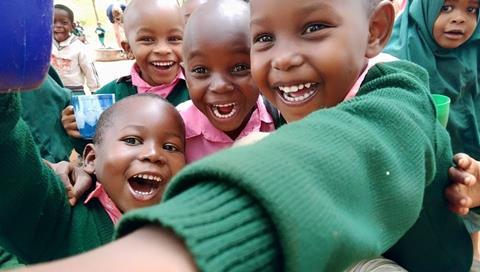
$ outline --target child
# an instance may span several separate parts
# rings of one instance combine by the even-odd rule
[[[124,50],[133,54],[136,60],[131,70],[131,75],[113,81],[99,89],[96,93],[114,93],[117,101],[137,93],[153,93],[162,96],[175,106],[189,99],[181,65],[182,59],[181,51],[184,25],[183,15],[179,6],[174,0],[133,0],[128,5],[123,15],[125,31],[127,42],[122,43]],[[79,138],[80,134],[75,122],[73,107],[69,106],[62,112],[62,122],[65,129],[70,136]]]
[[[444,170],[450,163],[451,152],[448,135],[436,120],[433,103],[426,87],[427,75],[422,68],[407,62],[379,64],[370,68],[359,91],[350,100],[342,102],[367,66],[368,60],[380,52],[389,37],[394,18],[394,10],[390,1],[360,0],[252,0],[251,7],[252,74],[262,93],[269,97],[290,123],[254,145],[226,150],[187,166],[169,185],[161,205],[136,211],[124,216],[117,231],[117,237],[131,234],[90,254],[44,266],[45,271],[103,260],[97,269],[134,269],[140,262],[144,271],[158,271],[170,264],[206,271],[340,271],[361,260],[380,255],[389,249],[390,256],[411,271],[467,271],[471,263],[471,244],[462,222],[446,208],[442,195],[448,177]],[[118,255],[132,245],[148,247],[148,251],[133,253],[119,261]],[[178,258],[156,258],[166,251]],[[163,242],[149,242],[157,239]]]
[[[97,34],[99,41],[102,47],[105,47],[105,41],[104,43],[105,35],[105,30],[102,26],[100,22],[97,23],[97,28],[95,29],[95,33]]]
[[[178,106],[186,126],[186,135],[187,147],[186,154],[188,164],[220,150],[231,146],[235,140],[243,137],[253,132],[269,132],[275,129],[274,121],[267,110],[251,77],[250,70],[249,13],[247,4],[241,1],[231,1],[224,3],[207,3],[201,6],[190,18],[185,30],[183,49],[184,62],[189,93],[192,100]],[[210,29],[215,29],[215,31],[205,31]]]
[[[430,76],[430,88],[432,93],[445,95],[451,98],[449,119],[447,129],[450,135],[454,153],[466,153],[475,158],[480,158],[480,130],[478,124],[480,117],[480,109],[478,98],[480,90],[480,84],[478,60],[478,52],[480,37],[480,31],[477,26],[479,5],[478,1],[464,0],[429,1],[425,0],[414,0],[409,2],[404,12],[396,23],[392,38],[385,51],[399,58],[410,60],[426,68]],[[465,224],[471,233],[478,232],[480,228],[480,220],[473,220],[468,219]],[[476,251],[477,258],[480,258],[480,253]]]
[[[185,165],[184,150],[184,127],[180,116],[174,107],[158,96],[148,94],[133,96],[115,104],[104,112],[99,121],[94,143],[87,146],[84,153],[85,161],[84,170],[96,176],[99,183],[87,198],[83,200],[84,205],[70,206],[67,201],[62,183],[42,161],[35,149],[28,128],[19,116],[20,110],[18,94],[0,94],[0,108],[4,109],[0,126],[2,137],[0,144],[2,152],[2,167],[0,174],[4,194],[0,199],[0,245],[19,258],[20,262],[28,264],[55,259],[79,253],[99,246],[110,241],[114,224],[123,212],[151,205],[159,202],[166,184]]]
[[[59,73],[62,80],[66,87],[78,94],[89,94],[94,91],[99,87],[99,78],[93,62],[87,54],[88,49],[72,32],[74,28],[74,15],[72,10],[64,5],[58,4],[55,5],[53,37],[54,37],[51,62],[54,67]],[[85,79],[89,90],[84,90],[83,86]]]

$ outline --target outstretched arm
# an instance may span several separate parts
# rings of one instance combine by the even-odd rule
[[[20,106],[19,95],[14,93],[0,95],[0,107],[2,114],[0,122],[0,131],[2,135],[0,139],[0,182],[3,193],[0,198],[0,243],[7,250],[26,262],[33,261],[34,257],[44,256],[54,251],[61,239],[56,240],[51,238],[62,236],[65,232],[69,231],[67,223],[71,211],[66,198],[65,190],[60,182],[51,170],[43,162],[33,140],[28,127],[20,117]]]
[[[60,271],[80,272],[87,271],[151,271],[174,272],[193,272],[197,270],[191,256],[181,241],[170,231],[154,226],[150,226],[141,229],[124,238],[118,240],[105,246],[75,257],[41,265],[33,266],[21,271],[41,272]]]

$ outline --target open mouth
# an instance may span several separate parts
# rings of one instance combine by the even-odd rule
[[[157,69],[162,70],[167,70],[171,68],[175,65],[175,62],[173,61],[154,61],[150,63]]]
[[[234,102],[232,103],[218,104],[214,104],[210,106],[212,112],[214,116],[220,119],[228,119],[233,117],[238,111],[238,104]]]
[[[318,83],[305,83],[303,84],[287,86],[278,86],[277,89],[279,92],[281,97],[285,103],[290,104],[297,104],[304,103],[311,99],[318,91]]]
[[[156,196],[160,189],[163,179],[161,176],[148,174],[137,174],[128,179],[129,188],[134,198],[140,201],[146,201],[152,199]]]

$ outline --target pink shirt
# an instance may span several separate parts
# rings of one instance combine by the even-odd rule
[[[191,101],[186,101],[177,107],[179,110],[185,123],[186,131],[186,159],[188,163],[198,160],[208,155],[229,147],[235,142],[228,135],[214,127],[203,113],[195,107]],[[268,112],[260,96],[256,104],[256,108],[245,127],[237,138],[237,140],[253,132],[270,132],[275,130],[273,119]]]
[[[379,63],[388,62],[398,60],[397,58],[391,55],[384,53],[380,53],[380,54],[373,58],[368,60],[368,62],[367,66],[363,72],[359,77],[355,83],[354,85],[346,96],[344,100],[347,100],[352,98],[355,97],[364,79],[370,68]]]
[[[101,184],[97,182],[96,184],[96,188],[90,193],[84,202],[84,204],[86,204],[94,198],[98,198],[98,199],[105,210],[114,224],[116,224],[120,219],[122,215],[121,211],[117,208],[113,201],[112,201],[104,190],[102,185]]]
[[[137,89],[138,94],[145,93],[153,93],[165,98],[170,94],[179,80],[185,80],[182,69],[181,68],[174,80],[168,84],[164,84],[157,86],[152,86],[150,85],[142,79],[139,73],[140,71],[138,65],[135,63],[132,67],[131,71],[132,83]]]

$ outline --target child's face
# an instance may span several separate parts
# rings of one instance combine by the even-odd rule
[[[171,83],[179,72],[181,68],[182,57],[181,52],[184,22],[182,13],[178,10],[169,7],[153,5],[147,5],[136,10],[131,10],[125,23],[125,29],[128,41],[127,52],[130,51],[135,56],[136,62],[140,69],[142,79],[152,86],[156,86]]]
[[[249,118],[259,96],[259,92],[253,81],[250,72],[250,51],[248,29],[248,20],[243,28],[236,24],[222,23],[217,22],[215,31],[206,30],[201,22],[197,24],[191,24],[192,29],[188,32],[189,37],[184,47],[185,61],[185,70],[190,96],[194,104],[209,120],[217,129],[223,131],[234,140],[242,130]]]
[[[355,0],[304,0],[300,1],[280,0],[251,0],[251,34],[253,43],[251,52],[252,66],[252,74],[263,95],[277,107],[288,122],[294,121],[302,118],[314,111],[322,108],[335,106],[342,101],[365,67],[367,62],[366,53],[369,35],[369,19],[363,1]]]
[[[477,25],[477,14],[479,6],[478,0],[446,0],[434,25],[433,34],[435,40],[439,46],[449,49],[457,48],[464,43],[471,37],[475,30]]]
[[[168,182],[185,164],[184,130],[179,116],[174,108],[166,106],[156,99],[145,97],[138,97],[121,106],[122,110],[116,110],[111,124],[105,129],[102,141],[94,146],[95,152],[94,168],[97,178],[103,185],[105,190],[120,210],[124,212],[136,208],[149,206],[160,202],[164,190]]]
[[[53,34],[55,41],[60,42],[62,42],[68,39],[72,30],[74,29],[73,23],[69,17],[68,13],[64,10],[60,9],[55,9],[54,14],[54,27]]]

